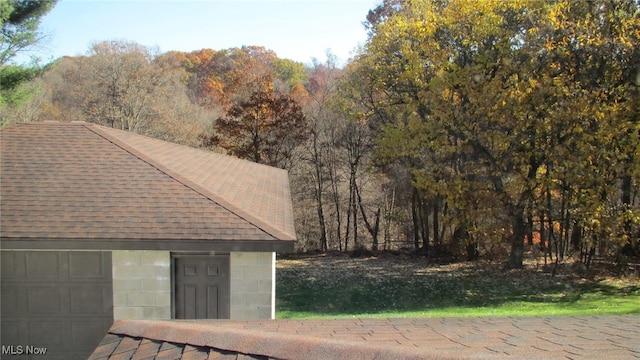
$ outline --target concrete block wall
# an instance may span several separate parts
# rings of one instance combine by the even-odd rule
[[[171,253],[167,251],[112,251],[113,275],[114,319],[170,319],[172,315],[172,306]],[[231,319],[240,320],[271,319],[275,318],[275,253],[253,252],[231,252],[230,257],[230,277]]]
[[[263,319],[273,319],[275,315],[275,253],[247,252],[232,252],[230,256],[231,290],[231,319],[240,320]]]
[[[112,257],[113,273],[114,319],[171,319],[171,256],[169,251],[112,251]]]

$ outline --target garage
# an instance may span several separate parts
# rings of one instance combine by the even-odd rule
[[[274,318],[275,314],[275,252],[292,251],[296,238],[287,171],[93,124],[44,122],[14,124],[0,128],[0,250],[2,265],[1,357],[26,359],[26,349],[40,349],[34,358],[42,358],[42,349],[46,349],[47,359],[86,359],[116,319],[227,318],[237,320]]]
[[[16,358],[27,359],[30,352],[33,358],[41,357],[44,351],[47,359],[86,359],[113,323],[113,305],[111,263],[111,251],[1,251],[1,329],[2,359]]]

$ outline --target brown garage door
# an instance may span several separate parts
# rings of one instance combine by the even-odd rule
[[[1,331],[2,359],[43,359],[86,359],[104,336],[113,322],[113,304],[111,266],[111,252],[79,251],[1,251]]]
[[[228,319],[230,315],[230,264],[228,255],[177,255],[173,255],[175,275],[175,317],[179,319]]]

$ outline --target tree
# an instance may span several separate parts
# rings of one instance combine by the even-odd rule
[[[546,83],[563,96],[556,104],[556,112],[562,121],[556,128],[553,144],[562,154],[544,166],[549,178],[557,181],[545,183],[547,194],[545,210],[548,215],[550,244],[556,248],[556,257],[562,258],[569,245],[580,252],[582,261],[588,266],[597,248],[603,256],[610,251],[619,253],[623,248],[637,248],[640,231],[636,192],[630,189],[638,188],[638,149],[640,145],[638,127],[638,87],[640,30],[639,3],[632,1],[607,2],[596,1],[582,4],[560,2],[550,7],[549,15],[540,28],[539,37],[543,39],[546,56],[539,64],[548,70]],[[556,232],[551,225],[553,218],[560,226]]]
[[[27,85],[27,83],[41,74],[44,69],[35,63],[28,66],[6,65],[18,53],[29,49],[42,40],[44,36],[38,31],[40,19],[55,6],[57,0],[48,1],[28,0],[0,0],[0,124],[15,121],[26,121],[17,117],[26,115],[22,106],[39,92],[39,87]]]
[[[216,119],[216,128],[218,133],[207,139],[208,145],[216,145],[226,149],[230,154],[256,162],[283,168],[290,168],[294,149],[309,136],[305,117],[299,105],[288,95],[276,93],[273,89],[273,82],[271,77],[264,77],[247,100],[241,101],[229,109],[227,116]]]
[[[632,79],[639,67],[637,53],[638,5],[632,1],[610,3],[596,1],[578,5],[567,1],[553,2],[455,1],[441,2],[425,0],[406,2],[387,2],[386,11],[371,15],[370,39],[354,66],[371,88],[369,119],[379,122],[378,159],[386,163],[401,162],[410,169],[413,184],[430,202],[443,200],[449,216],[445,219],[452,227],[450,243],[460,240],[470,243],[493,236],[507,238],[511,248],[508,267],[522,267],[525,239],[535,211],[542,203],[542,186],[565,182],[574,194],[564,206],[577,210],[580,226],[605,220],[599,213],[618,213],[610,205],[614,195],[609,184],[621,183],[623,193],[629,194],[629,184],[638,182],[620,175],[635,171],[637,148],[637,107],[632,105],[636,88]],[[620,141],[606,142],[615,133]],[[605,169],[604,164],[612,161],[615,166]],[[438,227],[434,226],[434,239],[438,239]],[[606,175],[596,179],[592,171]],[[436,222],[435,207],[431,219]],[[622,203],[630,204],[628,195]],[[600,228],[598,238],[605,234]]]
[[[154,107],[154,100],[158,95],[167,80],[164,73],[152,63],[156,54],[154,50],[133,42],[117,41],[107,41],[93,44],[89,52],[89,56],[73,60],[76,64],[76,69],[65,74],[68,84],[75,87],[71,94],[81,99],[83,112],[89,122],[93,122],[129,131],[142,132],[157,116]]]
[[[38,67],[34,66],[30,67],[26,67],[14,65],[5,65],[0,68],[0,108],[7,106],[14,106],[20,103],[24,98],[26,94],[22,91],[17,91],[20,85],[36,77],[42,70]]]
[[[36,120],[38,116],[39,108],[42,103],[44,97],[45,91],[38,77],[45,70],[38,66],[29,66],[5,65],[0,67],[0,125],[17,122],[22,122]]]
[[[369,11],[366,18],[366,22],[363,24],[368,31],[368,34],[370,38],[375,35],[377,26],[383,23],[387,20],[394,14],[398,12],[402,9],[403,4],[407,2],[406,0],[383,0],[382,3],[377,6],[373,9]]]
[[[255,84],[259,83],[264,76],[274,76],[274,64],[277,60],[276,52],[257,46],[244,46],[240,48],[231,48],[218,51],[208,49],[187,53],[184,65],[188,74],[188,84],[192,101],[206,107],[217,107],[221,106],[226,110],[241,101],[246,101],[253,92]],[[296,76],[292,72],[290,76]]]
[[[277,59],[273,62],[274,72],[274,77],[284,85],[284,90],[288,92],[292,90],[295,86],[303,83],[307,77],[304,64],[288,59]]]
[[[28,50],[43,39],[43,34],[37,31],[41,18],[53,8],[58,0],[0,0],[0,65],[5,64],[19,52]]]
[[[299,177],[304,177],[306,185],[311,185],[312,189],[304,189],[308,192],[312,193],[316,211],[318,226],[319,247],[321,251],[326,251],[330,248],[328,240],[331,235],[327,230],[327,220],[325,214],[327,187],[327,182],[332,182],[331,187],[336,190],[336,184],[332,181],[337,181],[334,176],[336,163],[330,159],[335,159],[336,145],[336,134],[339,130],[339,116],[331,106],[332,97],[335,93],[335,84],[340,71],[336,66],[333,56],[328,56],[325,64],[314,63],[314,67],[306,84],[305,96],[299,98],[310,128],[309,140],[304,148],[302,158],[312,169],[305,167],[299,170]],[[338,242],[340,239],[340,206],[339,200],[335,207],[337,224],[336,229]]]
[[[170,141],[193,146],[201,146],[200,136],[211,134],[211,122],[223,113],[205,109],[192,103],[188,97],[186,83],[186,73],[182,66],[183,57],[176,53],[157,55],[154,50],[135,43],[120,41],[96,43],[90,49],[89,56],[77,57],[65,57],[52,64],[42,77],[42,84],[49,94],[48,100],[42,107],[42,117],[60,121],[82,121],[93,122]]]

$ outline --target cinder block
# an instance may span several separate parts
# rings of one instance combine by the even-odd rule
[[[125,319],[142,319],[143,313],[142,308],[138,307],[114,307],[114,320]]]
[[[114,250],[112,253],[112,265],[140,265],[140,251]]]
[[[157,265],[159,266],[155,266],[155,278],[158,279],[166,279],[170,280],[171,276],[171,267],[169,266],[161,266]]]
[[[143,279],[152,279],[156,278],[157,267],[153,265],[142,265],[132,270],[136,271],[135,272],[137,277]]]
[[[132,265],[114,265],[113,268],[113,279],[138,279],[155,278],[156,274],[156,269],[154,266]]]
[[[149,278],[147,279],[142,279],[142,291],[147,292],[171,292],[171,283],[169,279],[163,279]]]
[[[152,293],[130,293],[128,297],[128,306],[156,306],[156,294]]]
[[[131,279],[130,272],[131,266],[123,265],[113,265],[112,268],[112,276],[114,280],[119,279]]]
[[[266,293],[270,294],[273,290],[273,281],[270,279],[266,280],[258,280],[258,285],[257,292],[262,293]]]
[[[113,303],[114,307],[125,306],[129,305],[128,304],[128,294],[127,292],[115,293],[114,291],[113,298]]]
[[[258,264],[258,253],[252,252],[232,252],[230,255],[230,262],[232,270],[236,266],[250,265],[254,265]]]
[[[123,293],[138,292],[142,290],[142,280],[136,279],[113,279],[113,289],[114,293]]]
[[[156,305],[161,306],[171,306],[171,293],[167,292],[165,293],[157,293],[155,294],[156,300]]]
[[[272,274],[270,266],[245,266],[243,270],[244,279],[271,279]]]
[[[272,310],[270,306],[258,306],[256,311],[258,320],[259,319],[270,319],[274,318]]]
[[[237,280],[241,280],[245,279],[244,272],[245,266],[234,266],[236,267],[231,266],[230,269],[230,280],[232,281]]]
[[[256,293],[258,288],[258,280],[250,280],[244,279],[246,280],[231,280],[231,293],[234,294]]]
[[[142,314],[144,317],[144,319],[171,319],[171,311],[170,306],[154,306],[152,307],[146,307],[142,308]]]
[[[171,259],[170,256],[170,252],[166,251],[141,251],[140,257],[140,261],[142,265],[165,266],[170,266]]]
[[[237,294],[231,294],[231,304],[236,305],[246,305],[245,300],[245,295],[241,293]]]
[[[258,310],[249,306],[231,306],[231,320],[253,320],[258,319]]]
[[[260,264],[265,264],[270,267],[271,267],[271,265],[274,261],[274,257],[272,252],[259,252],[261,253],[257,253],[257,262]]]
[[[231,320],[256,320],[271,319],[273,318],[271,308],[268,306],[254,307],[256,306],[232,306],[231,311]]]
[[[244,294],[245,298],[245,303],[250,305],[259,306],[270,306],[271,302],[271,295],[269,294],[261,294],[257,293],[255,294]]]

